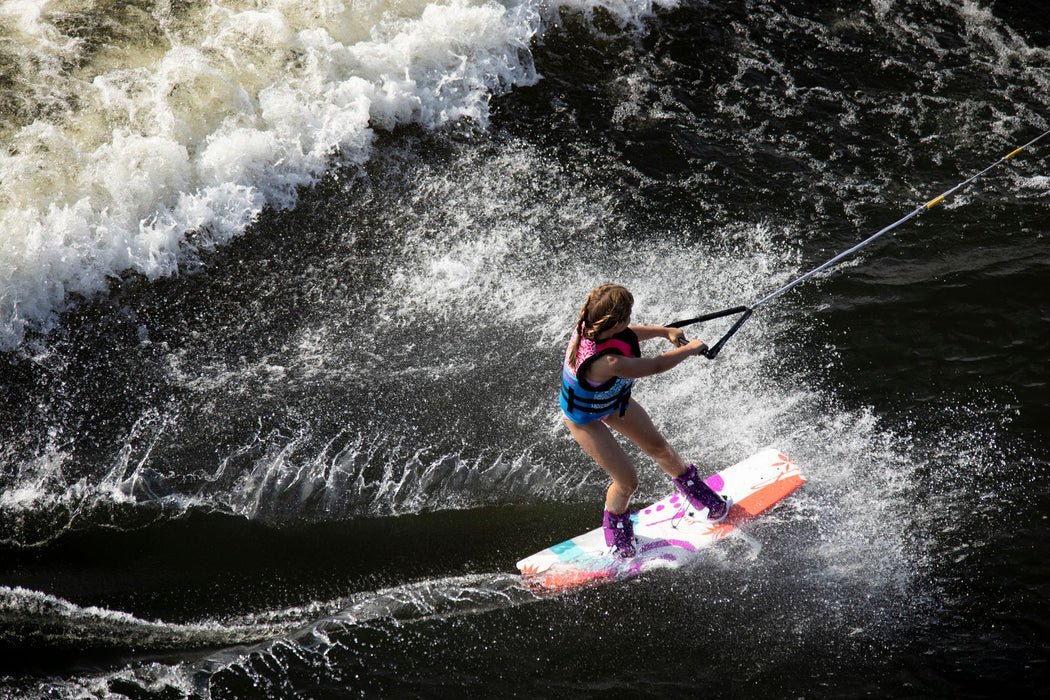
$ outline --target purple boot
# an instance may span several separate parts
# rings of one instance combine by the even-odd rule
[[[630,511],[617,515],[605,510],[603,521],[603,528],[606,544],[614,549],[616,555],[621,558],[629,558],[634,556],[636,552],[632,521]]]
[[[728,497],[721,496],[714,491],[700,478],[694,465],[690,464],[684,474],[673,479],[676,486],[696,510],[707,509],[708,513],[707,518],[710,522],[719,523],[725,520],[728,515],[732,504]]]

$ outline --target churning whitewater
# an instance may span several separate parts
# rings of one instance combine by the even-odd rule
[[[13,78],[2,85],[0,228],[0,350],[17,349],[28,331],[49,331],[73,299],[103,293],[113,281],[134,273],[153,280],[193,265],[198,255],[239,236],[264,207],[283,208],[294,205],[298,188],[314,184],[333,162],[361,162],[369,159],[376,129],[387,131],[409,123],[433,129],[451,123],[487,126],[491,98],[517,85],[531,85],[538,79],[530,46],[562,12],[591,12],[594,2],[470,2],[430,3],[244,2],[105,4],[80,12],[61,3],[8,1],[0,5],[1,65]],[[652,11],[652,2],[612,5],[617,23],[635,24]]]

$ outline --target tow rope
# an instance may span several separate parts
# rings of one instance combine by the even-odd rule
[[[682,327],[740,313],[740,317],[716,343],[701,353],[712,361],[719,353],[725,344],[741,327],[757,309],[835,264],[906,222],[933,208],[949,197],[972,183],[993,169],[1008,162],[1020,153],[1050,134],[1048,130],[1022,146],[1012,151],[977,173],[934,198],[918,206],[908,214],[878,231],[864,240],[830,259],[789,283],[767,295],[749,306],[739,306],[703,315],[666,324],[666,327]]]

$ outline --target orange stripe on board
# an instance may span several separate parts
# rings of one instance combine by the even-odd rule
[[[805,481],[800,474],[796,473],[777,480],[758,491],[734,503],[730,518],[735,521],[746,521],[752,519],[761,513],[785,498],[801,486]]]
[[[612,573],[607,571],[586,571],[578,569],[551,569],[540,578],[531,579],[527,582],[550,591],[561,591],[578,588],[587,585],[593,585],[613,578]]]

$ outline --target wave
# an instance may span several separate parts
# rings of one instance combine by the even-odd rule
[[[415,582],[277,610],[184,623],[142,619],[128,613],[94,606],[80,606],[62,598],[29,589],[0,586],[0,618],[4,623],[0,641],[46,648],[74,648],[82,652],[97,649],[116,649],[130,656],[176,650],[185,655],[190,648],[223,648],[195,661],[184,661],[172,664],[135,662],[119,670],[101,674],[84,674],[74,679],[54,678],[34,686],[29,679],[21,681],[27,695],[47,692],[49,697],[76,697],[85,692],[107,695],[124,687],[144,692],[192,696],[216,673],[256,673],[253,668],[283,649],[294,648],[297,654],[322,656],[335,644],[328,637],[387,623],[401,624],[473,614],[516,606],[542,599],[513,574],[474,574]]]
[[[0,586],[0,613],[5,623],[2,640],[54,646],[107,647],[147,650],[177,648],[229,646],[270,639],[300,631],[298,635],[309,634],[319,626],[363,624],[377,619],[410,620],[486,609],[495,606],[537,599],[519,576],[507,574],[473,575],[416,582],[378,590],[356,593],[347,597],[238,616],[182,623],[143,619],[128,613],[95,606],[81,606],[56,596],[20,587]]]
[[[73,300],[104,292],[113,280],[132,274],[153,280],[192,266],[199,255],[240,235],[265,207],[286,208],[296,203],[298,189],[314,184],[333,162],[360,163],[369,159],[376,132],[414,123],[431,130],[455,123],[487,126],[492,96],[539,80],[530,47],[562,12],[611,15],[622,28],[636,27],[657,6],[675,2],[570,0],[566,2],[455,0],[445,3],[346,3],[331,1],[252,4],[217,2],[179,6],[162,3],[148,13],[121,3],[79,12],[53,10],[30,3],[6,3],[0,10],[0,66],[17,77],[0,88],[0,180],[0,230],[0,352],[18,348],[28,332],[48,332]]]
[[[247,618],[178,624],[155,620],[145,620],[128,613],[94,606],[80,606],[57,596],[24,588],[0,586],[0,616],[5,621],[2,640],[42,646],[70,646],[80,648],[131,648],[154,649],[228,645],[256,641],[284,633],[300,625],[318,607],[294,608]]]

